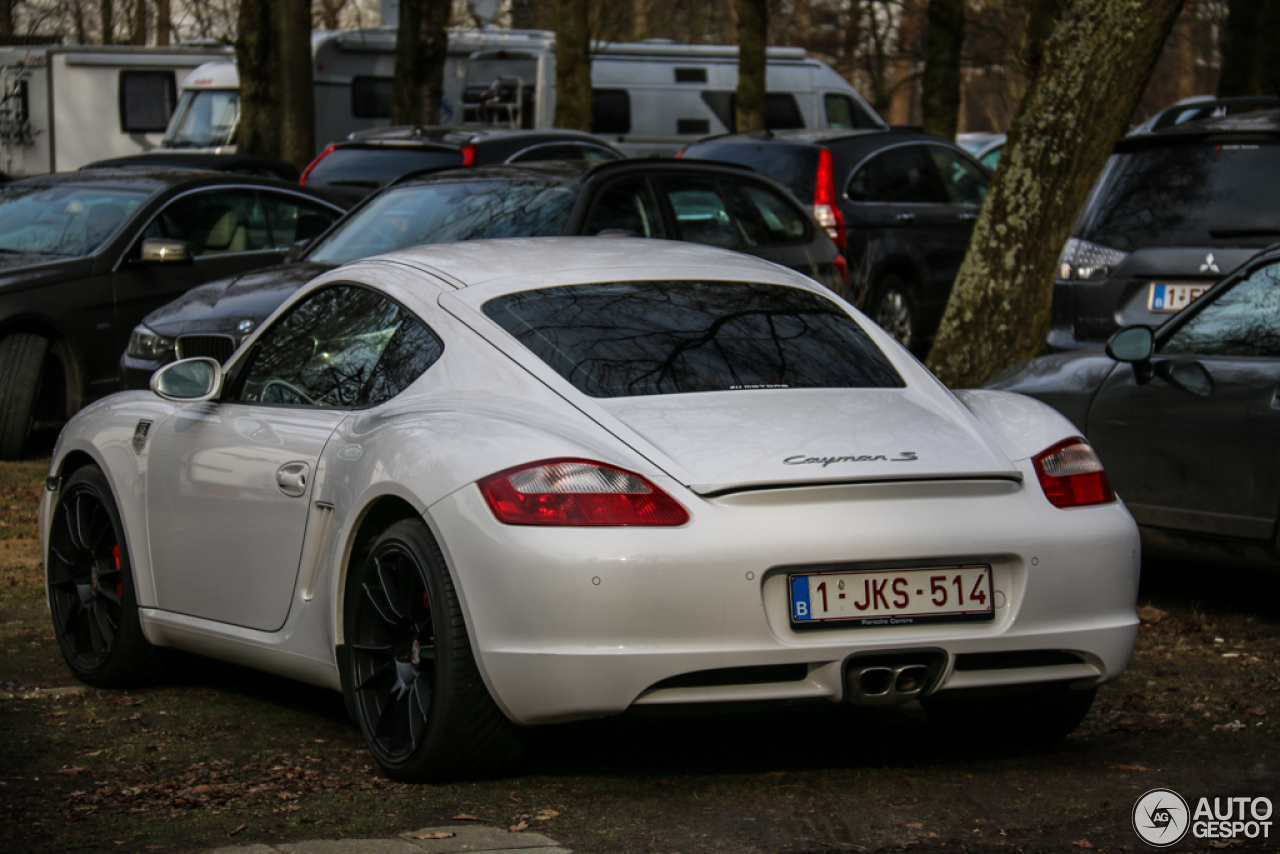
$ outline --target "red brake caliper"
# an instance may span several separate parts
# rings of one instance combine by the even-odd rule
[[[121,569],[121,558],[119,545],[114,545],[112,549],[113,567],[118,573]],[[122,596],[122,575],[118,580],[116,586],[116,591],[118,596]]]

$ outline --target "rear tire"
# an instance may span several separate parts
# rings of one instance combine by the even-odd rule
[[[130,556],[119,514],[107,480],[97,466],[87,466],[76,471],[61,488],[49,532],[49,551],[46,566],[50,611],[60,649],[73,674],[84,683],[103,688],[127,687],[152,680],[164,667],[163,651],[147,642],[140,625]]]
[[[33,333],[17,332],[0,339],[0,363],[4,368],[0,375],[0,459],[11,460],[20,458],[27,444],[43,366],[49,346],[49,340]]]
[[[944,694],[924,699],[921,703],[932,723],[943,732],[968,741],[976,737],[996,743],[1027,744],[1049,743],[1065,737],[1077,728],[1087,715],[1096,695],[1096,688],[1073,690],[1063,682],[1033,688],[1024,692],[991,696],[949,698]]]
[[[347,670],[343,680],[346,697],[374,758],[390,778],[406,782],[439,781],[498,774],[519,754],[515,726],[500,710],[480,677],[454,586],[436,541],[421,520],[411,519],[395,522],[379,537],[347,583],[344,614]]]

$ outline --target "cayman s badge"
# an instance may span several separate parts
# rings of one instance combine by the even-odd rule
[[[131,446],[136,455],[140,455],[144,449],[150,427],[153,422],[146,420],[140,420],[135,427],[135,432],[131,441]]]
[[[851,463],[881,461],[896,462],[910,462],[918,460],[917,453],[912,451],[900,451],[897,456],[891,458],[883,454],[871,455],[855,455],[831,457],[811,457],[803,454],[791,456],[783,460],[783,464],[790,465],[817,464],[824,468],[834,463]]]
[[[1214,254],[1211,252],[1206,255],[1205,262],[1199,268],[1199,272],[1203,273],[1206,272],[1220,273],[1220,270],[1215,261]]]

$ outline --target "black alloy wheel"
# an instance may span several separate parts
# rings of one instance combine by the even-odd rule
[[[394,523],[378,538],[347,584],[345,613],[346,669],[343,680],[349,706],[376,761],[390,778],[405,781],[445,780],[499,773],[518,753],[515,728],[493,701],[478,672],[454,587],[438,545],[422,521],[410,519]]]
[[[119,687],[141,681],[155,673],[160,663],[160,653],[145,640],[139,624],[136,597],[121,519],[106,479],[98,468],[90,466],[75,471],[61,490],[49,534],[49,552],[46,566],[51,614],[59,646],[71,670],[83,681],[99,687]]]
[[[896,275],[891,274],[884,277],[876,290],[875,309],[872,319],[892,337],[904,346],[913,350],[918,343],[918,331],[914,305],[909,293],[909,287],[903,279]]]

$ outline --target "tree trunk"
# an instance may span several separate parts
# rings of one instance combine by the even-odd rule
[[[735,102],[735,124],[738,132],[766,129],[766,76],[767,64],[766,53],[768,22],[768,0],[737,0],[738,25],[737,32],[739,53],[738,78]]]
[[[14,35],[14,17],[13,13],[17,0],[0,0],[0,36],[10,36]]]
[[[146,45],[148,31],[147,10],[147,0],[134,0],[130,24],[130,43],[136,45]]]
[[[589,15],[588,0],[557,0],[555,127],[590,132],[592,124],[593,100],[592,96]]]
[[[1039,353],[1048,334],[1054,267],[1082,203],[1130,119],[1180,9],[1183,0],[1071,0],[1045,46],[1041,71],[1031,82],[1011,126],[1001,165],[990,187],[928,363],[941,380],[953,387],[977,387],[997,372]]]
[[[281,157],[281,142],[277,111],[280,104],[277,38],[273,23],[272,0],[240,0],[238,20],[238,35],[235,46],[240,82],[240,114],[236,138],[237,152],[275,158]]]
[[[102,45],[110,45],[114,43],[114,11],[113,0],[100,0],[100,14]]]
[[[273,4],[276,29],[278,34],[280,95],[279,114],[281,119],[280,136],[280,158],[304,168],[314,157],[316,152],[314,90],[312,58],[310,0],[276,0]]]
[[[450,0],[400,0],[390,124],[435,124],[439,122],[445,62],[447,55],[447,29],[452,5]]]
[[[964,0],[930,0],[927,12],[926,58],[922,81],[922,106],[925,131],[951,140],[956,134],[959,118],[961,95],[961,56],[964,42],[965,14]]]
[[[1230,0],[1228,16],[1221,40],[1222,66],[1218,89],[1219,97],[1280,94],[1280,51],[1274,44],[1280,29],[1280,0]]]
[[[160,46],[166,46],[171,43],[173,30],[170,0],[155,0],[156,13],[155,17],[156,25],[156,36],[155,45]]]

